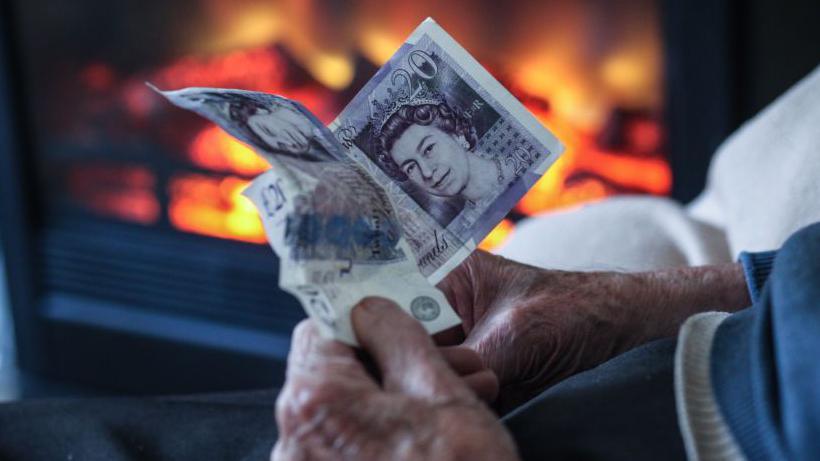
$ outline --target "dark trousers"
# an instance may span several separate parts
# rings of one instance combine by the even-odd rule
[[[268,460],[276,435],[273,411],[276,391],[264,391],[181,397],[49,400],[20,402],[0,405],[0,460]],[[593,459],[664,460],[684,459],[684,454],[675,416],[672,377],[674,341],[666,340],[649,344],[622,355],[592,370],[575,376],[553,387],[506,417],[504,421],[514,436],[524,459]]]
[[[574,376],[552,387],[504,418],[506,424],[516,441],[523,460],[686,460],[677,420],[674,395],[673,373],[675,342],[672,338],[653,342],[616,357],[594,369]]]

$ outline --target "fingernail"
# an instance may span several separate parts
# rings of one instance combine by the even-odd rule
[[[372,298],[364,298],[354,307],[354,312],[358,312],[357,316],[362,317],[362,320],[367,320],[374,316],[376,309],[374,305],[377,301]]]
[[[375,314],[370,302],[363,300],[355,305],[351,313],[351,321],[354,332],[361,343],[361,335],[369,329],[369,326],[373,324],[375,320]]]
[[[388,299],[376,296],[372,296],[363,299],[358,303],[354,309],[354,311],[360,311],[360,314],[355,314],[363,321],[368,322],[374,320],[378,316],[385,315],[386,310],[388,310],[393,307],[398,307],[396,303]]]

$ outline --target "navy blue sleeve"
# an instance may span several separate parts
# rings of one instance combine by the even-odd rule
[[[778,251],[776,259],[772,260],[773,253],[749,254],[741,257],[752,294],[756,288],[760,293],[752,307],[731,315],[718,326],[710,351],[712,387],[722,415],[743,452],[750,461],[789,460],[811,461],[820,460],[820,378],[820,238],[820,223],[815,223],[793,234]]]
[[[741,252],[739,256],[739,262],[742,264],[746,281],[751,299],[753,303],[758,301],[763,287],[771,272],[777,251],[767,251],[763,252]]]

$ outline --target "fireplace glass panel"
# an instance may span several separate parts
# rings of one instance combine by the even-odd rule
[[[167,89],[194,86],[233,87],[272,92],[298,99],[328,123],[425,15],[433,15],[569,146],[566,154],[483,245],[489,247],[499,244],[522,216],[596,200],[618,193],[668,194],[672,180],[663,150],[661,48],[657,4],[649,0],[618,2],[516,2],[502,6],[493,1],[470,2],[284,1],[183,0],[156,2],[83,0],[69,3],[52,0],[18,2],[22,49],[46,221],[81,218],[121,222],[153,231],[201,235],[256,244],[266,241],[254,210],[240,192],[250,179],[267,167],[251,151],[208,122],[172,107],[149,90],[145,81]]]

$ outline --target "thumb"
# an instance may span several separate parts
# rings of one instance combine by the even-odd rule
[[[353,326],[360,346],[373,357],[382,374],[385,389],[428,398],[453,397],[470,397],[472,393],[450,368],[422,326],[393,302],[382,298],[366,298],[355,307],[352,313]]]

